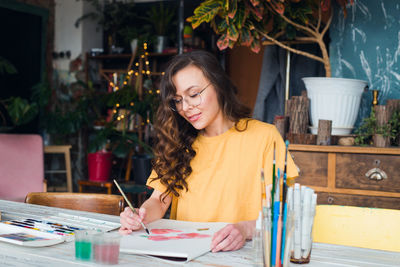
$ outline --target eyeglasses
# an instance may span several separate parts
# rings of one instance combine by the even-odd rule
[[[185,101],[189,107],[196,107],[200,105],[202,102],[201,94],[205,91],[204,90],[212,83],[208,83],[200,92],[187,96],[189,97],[185,97],[175,98],[170,101],[170,107],[173,111],[180,112],[183,108],[183,101]]]

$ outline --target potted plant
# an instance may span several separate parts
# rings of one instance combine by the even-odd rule
[[[362,123],[359,127],[355,132],[356,135],[355,142],[358,145],[367,145],[372,144],[376,147],[389,147],[392,141],[398,141],[397,138],[400,132],[400,111],[395,111],[391,116],[387,124],[379,125],[377,118],[376,119],[375,109],[372,109],[369,117],[363,119]]]
[[[148,42],[149,39],[150,41],[150,25],[143,25],[143,27],[140,27],[128,25],[118,30],[118,34],[123,37],[124,41],[125,44],[129,44],[131,49],[132,54],[133,53],[137,53],[137,49],[142,49],[144,43]]]
[[[87,156],[88,176],[88,180],[92,181],[103,182],[109,180],[111,173],[112,165],[112,161],[113,157],[109,147],[109,142],[112,129],[105,126],[95,126],[93,133],[89,139],[89,143]]]
[[[23,99],[18,97],[19,98],[0,99],[0,120],[1,118],[0,131],[5,132],[11,129],[14,125],[18,125],[21,116],[22,117],[22,121],[26,121],[25,114],[26,116],[26,110],[34,110],[28,113],[33,113],[33,117],[35,117],[37,113],[37,109],[30,105],[27,101]],[[9,75],[16,74],[17,71],[14,65],[6,59],[0,56],[0,75],[8,74]],[[8,126],[8,120],[7,115],[11,117],[10,119],[12,120],[13,126]],[[10,110],[14,111],[10,113]]]
[[[137,17],[135,5],[134,0],[119,1],[111,0],[81,0],[90,3],[93,7],[93,11],[86,13],[78,18],[75,23],[75,26],[78,27],[83,20],[89,19],[97,21],[98,26],[100,26],[104,32],[106,40],[107,48],[109,53],[114,53],[119,52],[122,48],[117,47],[123,39],[123,36],[120,36],[120,29],[127,27],[133,19],[133,18]]]
[[[10,128],[26,124],[33,120],[38,114],[38,105],[34,102],[30,102],[26,99],[19,97],[11,97],[4,100],[0,100],[0,103],[6,108],[7,112],[13,126],[7,127],[7,122],[6,118],[4,114],[0,113],[3,123],[5,127],[4,129]]]
[[[32,91],[33,93],[30,99],[27,99],[19,97],[10,97],[6,99],[0,99],[0,104],[3,108],[3,111],[0,110],[1,126],[2,131],[8,131],[17,127],[25,125],[29,123],[34,120],[37,116],[42,114],[49,102],[50,98],[51,91],[46,83],[39,83],[32,87]],[[17,72],[12,68],[11,72],[7,71],[10,74]]]
[[[210,24],[216,33],[220,36],[217,42],[219,49],[233,48],[236,44],[248,46],[255,52],[259,51],[264,40],[268,41],[292,52],[305,56],[323,63],[326,71],[326,78],[308,78],[304,80],[308,92],[308,96],[311,100],[311,111],[312,131],[316,132],[319,119],[332,120],[332,134],[349,134],[356,119],[362,92],[366,86],[366,82],[358,80],[331,78],[331,68],[328,51],[324,41],[324,37],[332,21],[333,11],[330,0],[319,1],[299,0],[287,0],[283,1],[273,0],[269,1],[251,0],[231,0],[227,1],[209,0],[201,3],[195,10],[193,15],[188,19],[194,29],[204,22]],[[289,46],[288,41],[301,42],[312,42],[317,43],[321,51],[321,57]],[[346,16],[346,5],[353,2],[352,0],[336,0]],[[331,113],[320,115],[327,110],[327,103],[332,104]],[[348,113],[341,116],[341,112]],[[334,116],[339,113],[339,117]]]
[[[148,155],[152,154],[150,145],[143,133],[144,129],[149,126],[158,101],[157,91],[152,88],[152,84],[146,87],[147,82],[144,82],[144,90],[143,95],[139,96],[136,89],[130,85],[126,85],[114,92],[110,93],[104,98],[106,108],[112,111],[112,115],[101,127],[96,127],[92,133],[88,150],[89,170],[93,170],[93,177],[90,172],[88,176],[98,180],[96,171],[103,167],[91,166],[101,161],[108,161],[103,171],[108,176],[102,175],[100,179],[107,180],[111,169],[111,156],[121,159],[125,159],[132,156],[133,152],[138,160],[151,159]],[[122,165],[119,170],[122,170]]]
[[[167,44],[167,39],[168,33],[171,28],[175,14],[175,9],[169,7],[165,7],[163,2],[161,2],[157,5],[153,5],[150,10],[146,12],[146,16],[141,18],[146,21],[150,22],[153,27],[154,32],[156,36],[156,47],[155,51],[158,53],[162,53]]]

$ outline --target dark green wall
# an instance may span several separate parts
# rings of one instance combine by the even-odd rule
[[[0,55],[15,66],[17,73],[10,75],[0,75],[0,99],[5,99],[12,96],[25,98],[29,100],[32,94],[32,87],[40,82],[44,81],[45,65],[46,33],[46,28],[48,16],[48,10],[30,5],[9,0],[0,0]],[[28,124],[13,129],[18,132],[37,132],[37,119]]]
[[[379,104],[385,104],[387,99],[400,99],[400,1],[394,0],[357,0],[352,7],[348,7],[348,14],[345,19],[342,12],[336,9],[332,25],[330,29],[331,44],[330,45],[330,54],[332,66],[332,76],[337,77],[352,78],[364,80],[368,81],[370,89],[376,89],[380,91],[379,100]],[[361,118],[369,115],[372,98],[371,92],[364,93],[359,114],[358,124]]]

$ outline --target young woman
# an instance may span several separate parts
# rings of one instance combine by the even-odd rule
[[[261,206],[261,189],[260,170],[264,169],[267,182],[271,183],[274,148],[275,143],[277,167],[284,168],[285,145],[279,133],[273,125],[250,119],[250,110],[239,102],[236,96],[236,88],[212,54],[202,51],[195,51],[173,57],[161,82],[161,103],[156,116],[156,134],[155,157],[153,171],[146,184],[154,188],[152,195],[140,208],[137,216],[128,207],[120,216],[121,225],[120,233],[128,234],[141,228],[140,222],[147,223],[162,218],[172,202],[172,208],[177,220],[204,222],[226,222],[231,223],[216,233],[213,238],[211,250],[215,252],[241,249],[247,239],[251,239],[255,225]],[[294,177],[298,175],[292,158],[288,155],[287,169],[288,177]]]

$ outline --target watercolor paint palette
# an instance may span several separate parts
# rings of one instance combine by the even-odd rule
[[[64,242],[67,238],[64,236],[37,230],[27,227],[22,227],[17,225],[9,224],[2,222],[0,225],[0,241],[6,242],[14,244],[23,246],[36,247],[50,246],[56,244]]]
[[[3,224],[28,229],[55,235],[66,237],[66,239],[70,239],[71,238],[68,238],[73,236],[75,230],[80,230],[83,228],[75,227],[64,224],[42,220],[27,218],[28,219],[24,219],[5,221],[1,223]]]
[[[34,218],[27,218],[4,221],[0,222],[0,241],[2,241],[25,246],[47,246],[67,241],[72,241],[74,238],[74,230],[88,230],[90,229],[105,232],[120,228],[120,224],[118,223],[80,216],[63,213],[58,213],[60,214],[45,217],[40,219]]]
[[[57,215],[51,216],[44,218],[44,220],[55,222],[65,225],[67,225],[84,229],[89,229],[106,232],[120,228],[120,224],[118,223],[102,220],[86,217],[77,215],[73,215],[65,213],[58,213]]]

